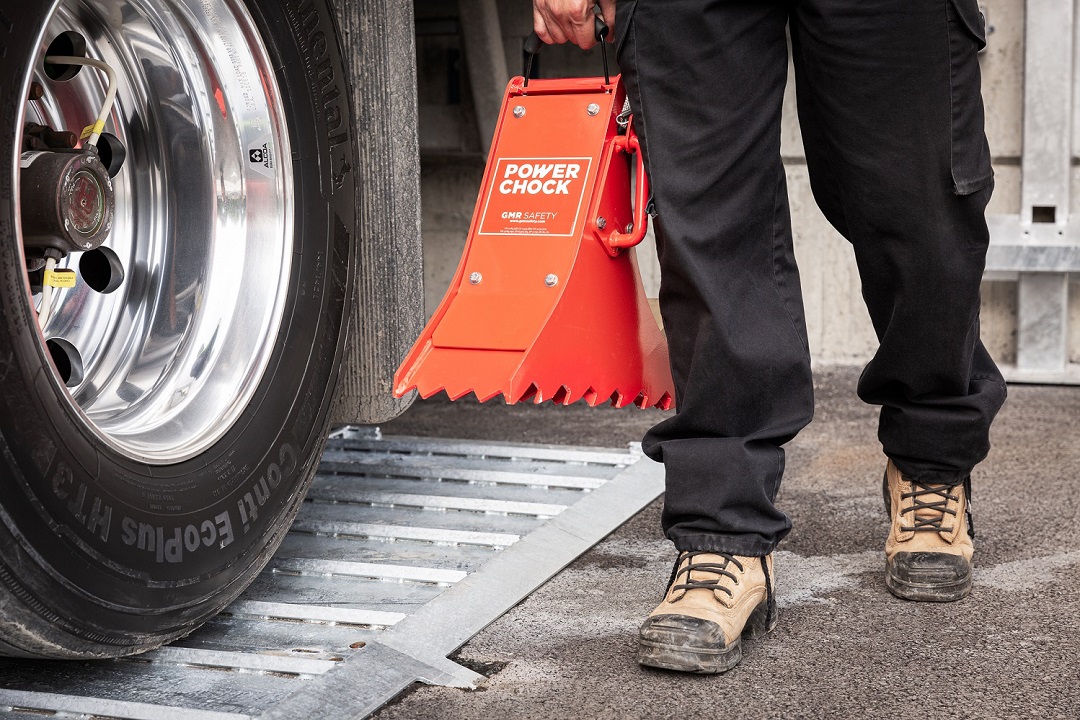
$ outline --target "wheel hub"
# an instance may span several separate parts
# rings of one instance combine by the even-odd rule
[[[58,260],[70,253],[95,249],[105,242],[111,230],[115,199],[111,180],[105,168],[94,153],[88,152],[32,151],[22,153],[20,179],[21,190],[20,199],[24,250],[28,260],[49,255]]]

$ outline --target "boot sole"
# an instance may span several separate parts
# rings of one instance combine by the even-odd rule
[[[736,666],[742,659],[741,639],[755,639],[772,631],[779,618],[775,607],[769,613],[767,603],[762,603],[751,613],[740,637],[727,647],[705,647],[695,644],[695,637],[689,633],[681,633],[669,629],[665,633],[669,641],[665,642],[650,637],[646,630],[639,635],[639,647],[636,660],[640,665],[656,668],[698,674],[716,674],[725,672]]]
[[[887,564],[886,573],[886,587],[896,597],[907,600],[926,602],[953,602],[964,598],[969,594],[972,587],[972,578],[970,574],[958,582],[949,584],[911,582],[900,578],[895,575],[892,566]]]

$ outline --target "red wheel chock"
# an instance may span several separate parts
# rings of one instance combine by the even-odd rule
[[[516,76],[508,86],[463,257],[445,297],[395,375],[394,394],[400,397],[414,388],[425,398],[443,390],[454,400],[473,392],[481,402],[501,394],[509,404],[527,400],[568,404],[584,399],[588,404],[672,408],[674,396],[666,343],[645,296],[633,249],[646,233],[648,187],[632,118],[623,110],[624,92],[620,79],[586,78],[524,81]],[[631,162],[636,162],[636,200],[631,204]]]

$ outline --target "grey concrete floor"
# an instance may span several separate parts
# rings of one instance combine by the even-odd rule
[[[993,451],[973,476],[976,535],[976,585],[971,597],[953,604],[919,604],[894,599],[883,586],[883,546],[888,529],[879,486],[884,463],[875,435],[876,411],[856,399],[857,370],[844,368],[817,372],[817,418],[788,448],[787,472],[778,502],[795,523],[776,556],[780,624],[772,634],[746,647],[743,663],[723,676],[700,677],[643,669],[634,664],[636,627],[662,596],[675,551],[659,529],[660,503],[655,502],[464,646],[454,658],[490,677],[484,689],[472,692],[417,685],[375,715],[381,720],[432,718],[951,718],[1080,718],[1080,591],[1077,487],[1080,483],[1080,388],[1015,386],[992,431]],[[424,401],[383,428],[388,433],[615,447],[635,440],[664,413],[652,411],[502,405]]]

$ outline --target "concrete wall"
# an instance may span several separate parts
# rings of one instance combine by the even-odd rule
[[[417,1],[426,303],[429,314],[441,299],[463,248],[483,168],[470,93],[463,65],[447,68],[448,57],[462,63],[455,4]],[[817,364],[860,363],[868,360],[877,345],[861,298],[860,283],[850,246],[834,231],[816,207],[810,191],[794,103],[794,86],[789,84],[786,100],[782,150],[786,165],[797,256],[801,271],[811,351]],[[998,180],[988,213],[1019,213],[1023,74],[1024,0],[986,0],[985,7],[992,30],[986,51],[981,55],[988,134]],[[995,358],[1008,365],[1015,361],[1017,295],[1015,281],[1000,280],[983,283],[983,338]],[[500,0],[498,4],[509,71],[520,72],[522,40],[531,29],[531,4],[524,0]],[[599,52],[586,53],[572,47],[545,48],[539,62],[544,76],[600,74]],[[651,235],[639,249],[646,291],[654,297],[660,280]],[[1080,282],[1071,284],[1071,361],[1080,363]],[[1074,157],[1073,213],[1080,212],[1080,170]]]

